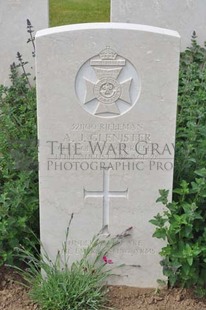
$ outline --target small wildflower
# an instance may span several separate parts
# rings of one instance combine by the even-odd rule
[[[106,256],[103,256],[103,261],[104,259],[105,264],[113,264],[113,262],[110,258],[109,260]]]

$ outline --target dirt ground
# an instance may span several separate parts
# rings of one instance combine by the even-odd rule
[[[138,310],[136,309],[148,310],[206,310],[206,299],[197,299],[193,297],[191,291],[175,289],[171,290],[164,290],[158,293],[150,289],[144,289],[125,287],[110,287],[108,296],[110,301],[109,306],[119,310]],[[0,310],[37,310],[38,306],[32,303],[27,294],[27,290],[20,284],[17,282],[21,282],[21,278],[13,273],[14,272],[6,268],[0,268]]]

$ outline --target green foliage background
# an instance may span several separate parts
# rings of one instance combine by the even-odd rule
[[[178,110],[177,117],[176,144],[173,201],[170,203],[167,199],[168,191],[164,190],[160,190],[160,198],[156,201],[162,203],[167,208],[162,214],[157,214],[150,222],[156,226],[154,237],[166,240],[167,244],[160,253],[163,258],[162,262],[164,274],[168,277],[170,286],[194,287],[198,296],[206,296],[206,214],[205,210],[206,202],[206,117],[206,49],[197,45],[194,37],[192,41],[192,46],[181,55],[179,83]]]
[[[10,264],[14,262],[13,256],[14,248],[21,244],[30,249],[36,242],[33,237],[31,230],[38,234],[39,229],[38,202],[38,171],[37,148],[36,104],[36,93],[35,88],[30,88],[26,75],[18,76],[17,71],[19,69],[12,65],[11,79],[13,84],[9,87],[0,86],[0,265],[6,262]]]
[[[183,178],[189,182],[194,181],[195,175],[195,171],[205,167],[206,163],[206,86],[206,49],[196,44],[195,37],[193,39],[191,48],[181,55],[179,82],[178,110],[177,115],[176,146],[175,176],[174,177],[174,187],[178,186]]]

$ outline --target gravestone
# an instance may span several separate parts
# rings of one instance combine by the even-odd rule
[[[187,47],[191,46],[191,37],[194,31],[196,31],[198,44],[203,45],[206,40],[206,4],[205,0],[111,0],[111,22],[123,22],[143,24],[170,29],[178,31],[181,36],[181,50],[184,51]]]
[[[65,239],[65,233],[71,214],[74,214],[68,242],[70,256],[70,262],[79,259],[85,246],[87,246],[94,235],[99,233],[114,236],[132,227],[131,235],[111,252],[111,258],[116,265],[125,263],[125,267],[118,270],[121,276],[113,278],[112,284],[124,284],[130,286],[155,287],[157,279],[162,278],[159,252],[163,244],[160,240],[153,238],[154,226],[148,221],[162,209],[162,205],[155,203],[160,188],[172,189],[178,75],[179,57],[179,35],[173,31],[146,26],[127,24],[102,23],[74,25],[39,31],[36,36],[37,52],[38,133],[40,142],[39,151],[40,175],[40,211],[41,239],[49,256],[53,259]]]
[[[31,43],[26,44],[30,36],[27,30],[27,19],[29,19],[34,28],[35,31],[49,27],[48,26],[48,0],[0,0],[0,35],[1,39],[0,58],[0,84],[8,85],[10,82],[9,78],[10,70],[10,65],[14,62],[18,63],[17,57],[17,51],[21,53],[23,57],[23,61],[29,63],[25,66],[27,73],[32,73],[32,77],[34,77],[34,58],[32,55],[33,48]]]

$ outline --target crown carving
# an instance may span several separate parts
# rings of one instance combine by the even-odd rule
[[[106,47],[105,49],[101,51],[99,55],[102,60],[115,60],[117,56],[117,53],[109,47]]]

